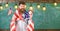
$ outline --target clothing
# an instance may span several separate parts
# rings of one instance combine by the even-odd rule
[[[19,9],[17,10],[16,11],[13,16],[12,19],[10,26],[10,31],[14,31],[18,30],[19,27],[21,29],[18,31],[22,31],[21,30],[23,31],[26,30],[26,28],[23,28],[21,27],[24,26],[22,27],[26,26],[27,22],[28,23],[29,18],[29,14],[26,10],[24,13],[24,17],[23,14],[20,14],[20,10]],[[18,23],[18,21],[19,21],[19,22]],[[23,21],[23,22],[22,23],[22,21]],[[19,25],[19,23],[20,23],[20,24]],[[24,29],[25,30],[23,30],[23,29]]]
[[[27,31],[26,26],[28,25],[26,23],[22,21],[18,21],[17,24],[17,26],[16,31]]]
[[[16,31],[27,31],[27,27],[26,29],[27,25],[27,21],[28,22],[26,18],[25,19],[25,14],[22,14],[22,15],[24,19],[24,21],[20,20],[17,21]]]

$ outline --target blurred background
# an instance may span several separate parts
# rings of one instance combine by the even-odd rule
[[[18,7],[18,5],[19,1],[25,1],[26,3],[26,9],[28,12],[29,8],[33,9],[34,13],[33,14],[33,19],[34,23],[35,31],[60,31],[60,0],[4,0],[0,0],[0,31],[9,31],[10,24],[12,16]]]

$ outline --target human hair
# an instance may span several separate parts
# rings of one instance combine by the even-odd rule
[[[25,5],[25,2],[23,1],[19,1],[19,6],[21,4]]]

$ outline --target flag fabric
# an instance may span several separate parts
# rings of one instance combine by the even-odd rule
[[[27,31],[34,31],[34,22],[31,20],[29,20],[29,24],[27,26]]]
[[[10,31],[16,31],[16,21],[19,20],[23,20],[22,16],[19,12],[19,9],[17,9],[12,18],[10,25]],[[19,17],[19,15],[20,15],[20,16]]]
[[[34,23],[32,19],[33,14],[32,11],[29,11],[29,14],[30,18],[28,22],[27,29],[27,31],[34,31]]]
[[[10,8],[8,12],[8,15],[12,14],[12,9]]]
[[[32,20],[33,19],[29,19],[30,17],[28,12],[27,11],[23,14],[25,14],[25,17],[22,17],[22,14],[19,13],[20,9],[17,9],[12,18],[10,25],[10,31],[16,31],[16,21],[21,20],[25,22],[24,19],[28,18],[27,21],[29,21],[25,23],[27,23],[27,31],[34,31],[34,24]]]

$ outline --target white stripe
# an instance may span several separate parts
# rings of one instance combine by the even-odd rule
[[[17,18],[15,17],[17,16],[13,15],[12,19]]]
[[[18,10],[16,10],[16,13],[19,17],[20,19],[20,16]],[[19,20],[19,19],[18,18],[18,20]]]
[[[21,19],[17,18],[17,22],[18,21]]]
[[[14,15],[13,14],[12,21],[12,22],[15,21],[16,16]]]
[[[31,31],[33,30],[31,28],[28,24],[28,27],[30,30]]]
[[[15,28],[15,24],[13,27],[12,25],[11,31]]]
[[[29,24],[31,24],[34,29],[34,25],[31,20],[29,20]]]
[[[16,10],[16,13],[19,17],[19,13],[18,10]]]
[[[11,26],[13,23],[15,22],[11,22]]]
[[[14,18],[17,18],[15,17],[17,16],[13,15]]]

